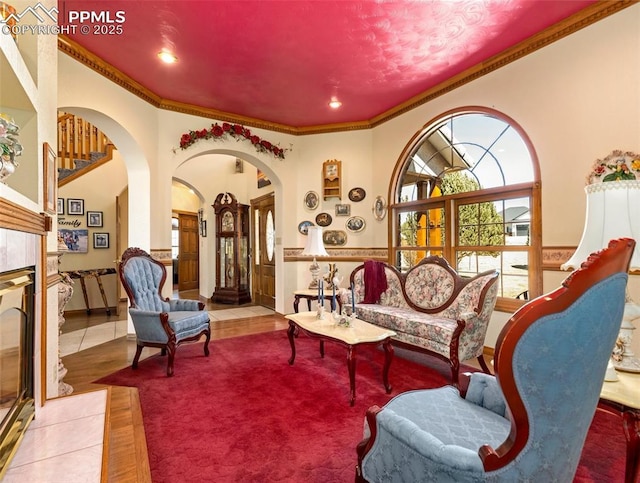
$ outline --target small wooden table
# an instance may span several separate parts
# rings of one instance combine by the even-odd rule
[[[292,354],[288,364],[293,365],[296,356],[295,343],[295,336],[299,329],[310,337],[320,339],[320,355],[324,358],[324,340],[332,341],[347,347],[347,361],[350,383],[350,405],[353,406],[355,401],[355,347],[362,345],[375,345],[382,344],[385,352],[385,360],[383,370],[383,382],[387,395],[393,390],[388,381],[388,375],[394,352],[391,342],[391,337],[397,334],[393,331],[373,325],[358,319],[354,320],[349,328],[338,326],[330,313],[326,313],[324,320],[318,320],[315,312],[304,312],[284,316],[289,320],[288,338],[291,346]]]
[[[310,312],[311,310],[311,302],[318,299],[318,293],[317,289],[304,289],[302,290],[298,290],[293,292],[294,296],[294,301],[293,306],[295,314],[299,312],[299,303],[301,298],[306,299],[307,301],[307,307]],[[323,303],[327,300],[331,301],[332,297],[332,292],[332,290],[325,291],[323,298]],[[332,310],[336,308],[331,307]],[[337,306],[338,304],[336,299]]]
[[[599,409],[622,417],[625,436],[627,441],[625,483],[640,482],[640,373],[630,373],[618,371],[618,381],[604,382],[601,391]]]

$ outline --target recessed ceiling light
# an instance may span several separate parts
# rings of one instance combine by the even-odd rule
[[[166,50],[162,50],[157,54],[161,61],[165,63],[171,64],[177,62],[177,57],[173,54],[170,52]]]
[[[338,109],[342,104],[339,100],[335,99],[333,99],[329,102],[329,106],[334,109]]]

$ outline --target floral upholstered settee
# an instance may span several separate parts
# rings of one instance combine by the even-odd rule
[[[471,278],[463,278],[441,257],[431,256],[425,258],[407,272],[401,273],[394,267],[384,262],[368,261],[354,269],[350,277],[353,288],[355,307],[358,318],[373,324],[393,330],[397,334],[392,340],[396,345],[437,356],[450,364],[453,384],[457,384],[460,361],[476,358],[485,372],[490,372],[482,356],[486,332],[496,301],[498,286],[498,272],[494,270],[481,273]]]

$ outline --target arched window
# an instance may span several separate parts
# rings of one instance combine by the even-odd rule
[[[511,310],[522,303],[516,302],[541,294],[541,234],[539,169],[535,153],[525,133],[513,120],[495,110],[474,107],[448,112],[429,123],[409,142],[398,162],[393,179],[390,224],[392,239],[391,254],[396,266],[404,272],[427,255],[442,255],[462,276],[471,276],[489,269],[499,269],[500,275],[498,309]]]

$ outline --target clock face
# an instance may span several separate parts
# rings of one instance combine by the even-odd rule
[[[266,245],[267,257],[269,261],[273,260],[275,245],[275,231],[273,215],[271,211],[268,211],[267,215],[266,226]]]
[[[338,173],[338,169],[337,165],[333,164],[330,164],[325,166],[325,176],[328,177],[336,177]]]
[[[221,225],[222,232],[223,231],[234,231],[234,221],[233,216],[231,212],[228,211],[223,214]]]

